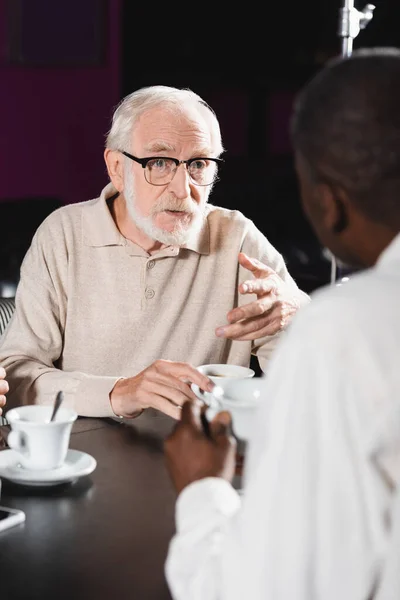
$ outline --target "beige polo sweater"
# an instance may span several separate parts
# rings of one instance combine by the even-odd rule
[[[255,297],[238,295],[238,284],[252,276],[238,264],[238,253],[242,251],[270,265],[306,303],[309,297],[299,290],[287,270],[282,257],[250,220],[239,212],[208,205],[206,222],[198,237],[184,248],[168,247],[152,255],[122,236],[114,223],[106,201],[116,191],[110,183],[98,199],[62,207],[48,216],[38,229],[21,267],[21,275],[16,297],[16,311],[0,342],[0,363],[6,370],[10,387],[7,408],[24,403],[52,404],[58,390],[64,390],[66,403],[83,416],[114,416],[108,396],[118,378],[133,376],[159,358],[188,362],[195,366],[205,363],[223,362],[249,366],[251,352],[256,353],[263,371],[277,341],[277,335],[252,342],[235,342],[215,337],[215,328],[225,324],[228,310]]]

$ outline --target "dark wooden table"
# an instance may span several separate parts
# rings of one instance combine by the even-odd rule
[[[174,511],[176,496],[165,468],[163,453],[163,440],[174,425],[173,420],[159,413],[148,411],[132,422],[121,422],[105,419],[79,418],[74,427],[69,447],[90,453],[97,461],[97,468],[92,474],[73,483],[49,488],[24,487],[2,480],[1,505],[23,509],[26,514],[26,523],[0,534],[0,600],[55,600],[64,597],[74,600],[162,600],[171,598],[164,577],[164,564],[169,542],[174,532]],[[0,432],[7,433],[7,428],[0,428]]]

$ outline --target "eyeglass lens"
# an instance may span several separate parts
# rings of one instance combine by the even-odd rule
[[[171,182],[177,169],[176,163],[174,161],[163,158],[155,159],[148,162],[145,170],[146,180],[153,185],[161,185]],[[191,178],[194,182],[200,185],[209,185],[215,180],[217,173],[217,164],[213,161],[198,159],[187,165],[188,171]]]

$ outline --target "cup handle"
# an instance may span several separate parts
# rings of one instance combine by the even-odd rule
[[[27,440],[27,436],[23,432],[17,431],[11,431],[8,436],[7,441],[8,446],[14,450],[24,455],[29,456],[29,450]]]
[[[222,404],[219,399],[214,396],[210,393],[206,392],[207,398],[206,402],[208,407],[206,411],[206,415],[207,419],[211,421],[219,412],[223,410],[223,408]]]
[[[219,412],[219,410],[222,410],[222,405],[218,397],[217,397],[211,392],[203,392],[204,399],[206,403],[209,407],[217,412]]]

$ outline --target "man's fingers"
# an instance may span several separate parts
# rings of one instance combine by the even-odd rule
[[[168,400],[164,398],[160,398],[160,399],[156,406],[152,407],[154,408],[178,421],[180,421],[182,411],[180,407],[175,405]]]
[[[212,392],[214,385],[214,384],[211,379],[205,375],[201,373],[196,369],[193,368],[193,371],[190,377],[190,382],[195,384],[201,389],[205,391]]]
[[[261,277],[265,277],[269,275],[275,274],[275,271],[257,259],[250,257],[246,254],[241,252],[238,257],[238,260],[241,266],[245,268],[254,274],[257,278]]]
[[[230,316],[230,324],[219,328],[215,331],[217,336],[240,341],[245,341],[254,340],[266,336],[274,335],[284,329],[290,322],[296,312],[296,307],[288,304],[283,304],[279,302],[274,303],[273,307],[264,313],[255,314],[257,310],[260,310],[260,302],[255,302],[253,316],[234,321]],[[250,314],[249,308],[247,308],[245,313]]]
[[[188,400],[182,405],[181,414],[181,422],[184,424],[193,426],[197,429],[201,429],[201,423],[200,412],[201,408],[198,401],[194,400]]]
[[[178,379],[169,373],[161,372],[152,372],[148,371],[143,378],[141,389],[142,406],[146,408],[150,406],[154,406],[154,396],[165,398],[175,405],[180,406],[188,399],[196,399],[195,393],[191,390],[190,385]]]
[[[227,411],[221,411],[215,416],[209,424],[210,431],[214,439],[217,440],[218,437],[223,436],[230,436],[232,432],[232,421],[230,413]]]
[[[268,294],[279,294],[279,284],[274,276],[268,275],[262,278],[244,281],[239,287],[239,291],[242,295],[249,294],[255,294],[258,296],[264,296]]]
[[[7,381],[2,379],[0,379],[0,394],[6,394],[9,390],[9,386]]]
[[[4,379],[6,376],[6,372],[4,368],[2,367],[0,367],[0,379]]]
[[[173,377],[186,385],[187,382],[197,384],[200,389],[211,392],[214,384],[208,377],[189,364],[184,362],[175,362],[163,360],[157,360],[154,364],[156,371],[159,375],[162,374]]]
[[[260,316],[265,314],[274,309],[277,304],[276,299],[270,298],[264,298],[261,300],[257,300],[243,306],[235,308],[228,312],[227,317],[229,324],[233,324],[242,320]]]
[[[188,400],[187,396],[178,394],[177,391],[165,386],[159,386],[155,384],[145,404],[146,408],[150,407],[160,411],[177,420],[180,421],[182,416],[182,407]]]
[[[288,322],[288,319],[284,319],[280,314],[275,316],[270,314],[264,318],[256,317],[251,319],[247,319],[239,323],[227,326],[224,329],[224,338],[240,341],[252,341],[267,336],[271,336],[277,334],[285,328]]]
[[[151,405],[153,396],[159,396],[167,399],[172,403],[178,406],[182,406],[187,399],[193,399],[197,397],[188,386],[182,386],[182,389],[175,387],[177,383],[172,377],[171,379],[167,379],[161,383],[157,381],[151,382],[151,388],[149,385],[145,391],[147,394],[149,405]]]

